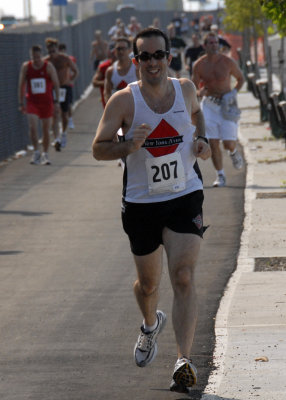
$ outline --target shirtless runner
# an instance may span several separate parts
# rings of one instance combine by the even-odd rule
[[[54,114],[53,127],[55,142],[55,148],[58,152],[66,145],[67,137],[67,131],[70,105],[72,102],[72,91],[71,87],[78,75],[78,68],[68,55],[60,52],[58,48],[58,40],[53,38],[47,38],[45,41],[49,56],[45,58],[53,64],[57,72],[60,86],[60,97],[61,115],[58,113]],[[62,123],[62,131],[60,136],[59,127],[60,119]]]
[[[92,41],[91,45],[90,60],[94,62],[93,63],[94,73],[97,69],[100,62],[106,59],[107,59],[108,53],[108,42],[102,38],[102,33],[100,30],[96,30],[94,33],[95,40],[93,41]]]
[[[240,113],[237,107],[236,98],[237,93],[242,87],[244,80],[243,75],[236,62],[231,58],[223,54],[219,53],[219,43],[217,35],[213,32],[209,32],[204,39],[204,43],[206,54],[197,60],[194,65],[192,79],[196,86],[198,91],[198,96],[202,98],[202,108],[205,120],[206,128],[206,135],[209,139],[212,152],[212,161],[217,174],[217,177],[212,186],[219,187],[225,186],[226,180],[223,165],[222,153],[220,147],[220,140],[222,140],[224,148],[230,152],[230,156],[234,167],[239,170],[243,165],[243,160],[236,147],[238,126],[237,122],[239,118]],[[233,76],[236,82],[232,90],[231,82]]]

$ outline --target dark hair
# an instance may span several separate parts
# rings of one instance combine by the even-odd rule
[[[161,37],[164,39],[165,43],[165,50],[168,51],[170,50],[170,45],[169,40],[167,36],[164,32],[159,29],[151,27],[148,27],[144,29],[137,34],[133,41],[133,50],[134,56],[138,55],[137,40],[140,38],[153,37],[153,36],[157,37]]]
[[[34,45],[31,47],[31,51],[34,52],[42,52],[42,46],[40,45]]]
[[[59,50],[66,50],[66,44],[64,43],[60,43],[58,46]]]
[[[129,39],[128,38],[123,36],[124,37],[120,37],[116,38],[115,43],[117,43],[121,41],[123,41],[127,43],[129,49],[131,47],[131,43]]]

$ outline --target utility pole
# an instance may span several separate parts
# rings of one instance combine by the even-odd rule
[[[29,22],[30,26],[31,25],[33,21],[32,21],[31,4],[31,0],[24,0],[24,15],[25,19],[27,18]]]

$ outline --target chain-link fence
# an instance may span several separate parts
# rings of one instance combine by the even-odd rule
[[[94,35],[94,30],[99,29],[103,32],[103,37],[107,38],[107,33],[109,29],[115,22],[116,18],[120,17],[125,24],[128,24],[131,15],[135,15],[144,27],[151,25],[154,18],[157,17],[160,19],[161,27],[164,30],[174,16],[173,12],[152,11],[146,12],[124,10],[124,13],[112,12],[92,17],[78,24],[60,29],[37,33],[0,33],[0,81],[0,161],[4,160],[11,156],[20,150],[25,149],[30,142],[29,139],[27,121],[26,117],[19,112],[18,107],[18,98],[17,94],[19,74],[22,63],[29,59],[29,50],[33,44],[40,44],[45,50],[45,38],[50,37],[55,37],[66,44],[68,53],[76,57],[80,73],[74,87],[74,100],[78,100],[90,83],[93,72],[92,65],[89,59],[91,45]],[[190,21],[193,17],[190,13],[188,16]],[[198,13],[195,17],[200,17],[202,13]]]

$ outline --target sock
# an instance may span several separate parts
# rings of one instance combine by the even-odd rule
[[[224,175],[224,169],[220,169],[222,170],[217,170],[217,175]]]
[[[143,322],[143,328],[146,333],[149,332],[151,332],[155,330],[158,324],[158,319],[156,319],[156,321],[153,326],[146,325],[145,320]]]

